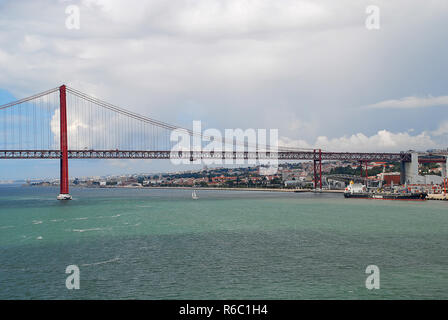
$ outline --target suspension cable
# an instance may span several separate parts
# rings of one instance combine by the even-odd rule
[[[191,136],[199,136],[203,138],[207,138],[210,142],[210,136],[206,136],[201,133],[196,133],[189,129],[173,125],[160,121],[129,111],[104,101],[88,95],[71,87],[67,87],[68,91],[73,94],[92,103],[96,104],[102,107],[121,114],[128,117],[151,124],[164,129],[171,130],[180,130],[184,132]],[[291,152],[298,151],[309,151],[314,149],[308,148],[303,148],[283,147],[279,146],[277,150],[286,152],[291,151]],[[243,143],[237,141],[236,144],[243,145],[249,147],[249,144]],[[271,145],[262,145],[266,150]],[[226,142],[219,138],[220,142]]]

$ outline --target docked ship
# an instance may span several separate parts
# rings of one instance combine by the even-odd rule
[[[423,192],[369,192],[365,185],[360,184],[356,184],[352,181],[349,185],[344,192],[344,197],[347,198],[370,199],[389,200],[408,200],[421,201],[426,200],[427,193]]]

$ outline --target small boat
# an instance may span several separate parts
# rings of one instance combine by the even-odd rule
[[[193,190],[192,195],[192,199],[195,200],[199,199],[198,195],[197,195],[195,190]]]

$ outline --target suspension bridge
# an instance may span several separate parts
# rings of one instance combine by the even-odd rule
[[[322,160],[338,160],[365,163],[373,161],[398,162],[411,162],[411,153],[393,153],[326,152],[319,149],[310,150],[279,146],[274,149],[268,145],[258,145],[251,147],[244,141],[232,142],[233,146],[222,151],[185,150],[173,151],[174,142],[169,139],[173,130],[180,130],[191,137],[199,135],[194,131],[150,118],[127,110],[64,85],[29,97],[0,106],[0,159],[60,159],[60,192],[58,199],[62,200],[71,199],[69,192],[68,159],[188,159],[192,162],[196,159],[248,159],[305,160],[314,161],[314,185],[322,187]],[[200,138],[208,138],[201,134]]]

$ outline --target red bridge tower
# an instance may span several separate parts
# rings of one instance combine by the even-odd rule
[[[68,154],[67,123],[66,90],[66,86],[62,85],[59,89],[60,95],[60,149],[61,153],[60,166],[60,193],[57,198],[59,200],[71,200],[72,198],[69,193],[69,188],[68,165]]]

